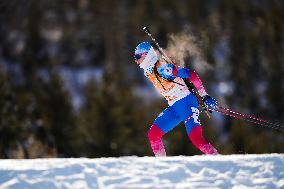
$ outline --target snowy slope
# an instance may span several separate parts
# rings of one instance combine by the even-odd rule
[[[147,188],[151,189],[158,188],[236,188],[265,188],[269,189],[278,188],[284,188],[284,154],[270,154],[266,155],[253,155],[199,156],[185,157],[183,156],[162,158],[146,157],[131,157],[111,158],[89,159],[85,158],[73,159],[47,159],[25,160],[0,160],[0,189],[10,188],[14,189],[35,188],[49,189],[56,188],[72,189],[101,188],[118,188],[122,189],[133,188]]]

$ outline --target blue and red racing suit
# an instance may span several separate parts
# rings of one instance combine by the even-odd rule
[[[177,126],[180,122],[184,122],[187,134],[192,143],[205,154],[218,154],[217,150],[209,143],[203,137],[201,125],[199,119],[198,100],[189,90],[184,81],[186,79],[193,83],[200,94],[203,98],[207,94],[198,75],[192,70],[180,67],[167,63],[158,61],[151,69],[144,69],[145,76],[152,82],[155,87],[167,100],[169,105],[155,120],[148,133],[148,137],[155,156],[166,156],[165,148],[161,139],[167,133]]]

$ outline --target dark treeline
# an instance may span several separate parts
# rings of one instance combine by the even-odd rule
[[[172,1],[168,0],[123,0],[119,1],[101,0],[70,0],[66,1],[48,0],[1,0],[0,5],[0,158],[74,157],[93,157],[135,155],[141,156],[152,155],[147,139],[147,132],[153,120],[167,106],[166,101],[156,95],[133,60],[134,48],[141,40],[149,40],[140,28],[147,25],[163,47],[167,47],[170,33],[177,35],[186,33],[194,36],[204,59],[210,68],[203,71],[198,70],[209,93],[217,99],[221,105],[246,113],[260,115],[271,120],[284,121],[284,105],[283,101],[284,81],[284,1],[270,0],[247,1],[241,0],[214,0],[210,1],[198,0],[187,1],[183,0]],[[202,115],[205,134],[222,154],[241,153],[284,153],[284,136],[282,132],[215,114],[211,120]],[[187,139],[184,127],[180,126],[164,137],[169,155],[187,155],[200,154]],[[76,86],[63,74],[67,70],[77,71],[84,70],[99,70],[99,77],[93,77],[75,89],[70,89],[67,85]],[[198,64],[190,55],[185,61],[189,67]],[[77,93],[81,95],[80,105],[73,105]]]

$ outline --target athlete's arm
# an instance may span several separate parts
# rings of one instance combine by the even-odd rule
[[[192,82],[194,86],[195,86],[199,93],[202,97],[206,95],[207,95],[206,91],[203,85],[201,80],[194,70],[192,70],[185,68],[176,66],[173,64],[166,63],[164,64],[160,64],[158,67],[158,72],[161,76],[162,77],[168,80],[172,80],[178,77],[185,79],[187,79],[191,82]]]

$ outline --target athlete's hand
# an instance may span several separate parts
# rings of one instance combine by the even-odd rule
[[[216,101],[217,100],[208,95],[206,95],[203,97],[203,101],[206,107],[206,108],[211,109],[213,110],[217,108],[218,102]]]

